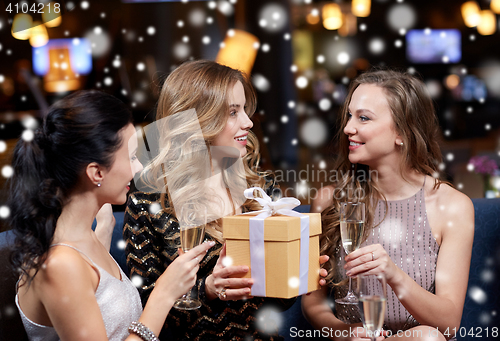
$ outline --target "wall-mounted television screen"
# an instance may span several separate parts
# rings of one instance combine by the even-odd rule
[[[459,30],[453,29],[439,29],[434,30],[428,29],[417,29],[413,30],[409,30],[406,35],[406,55],[408,60],[413,63],[458,63],[461,59],[461,34]]]

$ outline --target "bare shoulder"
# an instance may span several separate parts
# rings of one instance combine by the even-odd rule
[[[39,286],[47,289],[51,288],[52,289],[64,287],[69,284],[73,287],[77,283],[86,286],[93,286],[93,280],[92,275],[93,271],[89,264],[84,259],[82,255],[77,251],[68,247],[60,246],[56,246],[51,248],[45,261],[35,279],[39,284]]]
[[[328,185],[330,186],[326,186],[319,189],[316,196],[313,200],[311,206],[311,212],[314,213],[320,213],[326,208],[332,205],[333,203],[334,186],[332,185]]]
[[[434,208],[438,215],[443,227],[443,232],[449,231],[455,233],[459,230],[465,232],[469,232],[473,233],[474,227],[474,208],[471,199],[461,192],[447,184],[442,183],[437,189],[433,189],[434,202],[435,204]]]
[[[445,206],[447,212],[451,214],[472,215],[473,218],[474,212],[474,208],[471,200],[468,196],[447,184],[442,183],[436,191],[436,200],[440,207]]]

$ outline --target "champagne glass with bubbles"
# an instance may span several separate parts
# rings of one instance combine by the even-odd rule
[[[342,244],[346,254],[348,254],[358,249],[364,234],[365,212],[365,204],[361,202],[342,202],[340,206],[340,227]],[[349,287],[347,295],[341,299],[337,299],[335,303],[346,304],[356,304],[359,302],[352,289],[352,281],[349,276]]]
[[[387,293],[386,290],[386,280],[383,274],[377,275],[359,275],[357,278],[357,289],[359,296],[359,301],[358,305],[360,309],[363,325],[368,335],[371,339],[373,341],[382,333],[382,329],[386,308]]]
[[[183,206],[178,217],[180,232],[181,249],[186,252],[202,243],[205,233],[205,228],[207,221],[207,211],[206,206],[189,203]],[[197,290],[195,295],[192,294],[192,287],[187,293],[175,301],[174,307],[181,310],[192,310],[201,307],[201,301],[199,300]]]

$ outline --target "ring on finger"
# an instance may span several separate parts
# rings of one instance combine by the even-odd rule
[[[222,299],[226,299],[227,298],[226,289],[227,288],[224,288],[219,291],[216,291],[216,296],[217,294],[218,298],[222,300]]]
[[[374,252],[370,252],[372,253],[372,261],[376,260],[375,259]]]

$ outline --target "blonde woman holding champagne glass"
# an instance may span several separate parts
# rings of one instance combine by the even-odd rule
[[[147,303],[160,273],[169,268],[178,256],[177,249],[181,235],[177,206],[182,207],[184,202],[206,203],[209,217],[205,230],[205,240],[216,242],[201,262],[194,291],[198,292],[201,304],[198,309],[186,310],[172,309],[166,321],[164,331],[165,339],[222,340],[284,340],[277,331],[266,332],[259,329],[258,315],[266,306],[285,310],[294,303],[294,299],[287,300],[250,296],[253,278],[242,278],[249,270],[249,266],[235,266],[226,258],[221,220],[212,218],[262,209],[255,200],[245,200],[236,206],[235,193],[229,190],[234,183],[243,184],[240,196],[247,187],[259,186],[270,195],[275,186],[273,174],[259,172],[259,142],[251,130],[253,123],[251,119],[256,107],[256,95],[249,79],[239,71],[207,60],[184,62],[168,76],[163,84],[158,103],[157,122],[177,120],[183,122],[183,118],[194,113],[194,120],[186,119],[190,124],[165,125],[172,130],[160,130],[160,140],[164,141],[159,157],[146,168],[153,180],[161,180],[153,188],[162,190],[154,192],[136,192],[130,196],[125,215],[124,238],[127,242],[127,262],[132,274],[144,279],[139,289],[143,303]],[[216,148],[222,150],[229,148],[236,151],[243,166],[241,172],[215,171],[215,167],[220,167],[223,158],[218,158],[213,152]],[[204,160],[198,161],[196,151],[187,155],[186,150],[190,145],[182,135],[194,125],[199,123],[201,132],[197,137],[197,151],[206,146],[210,153],[209,167],[205,167]],[[209,191],[201,185],[208,174],[210,181]],[[181,136],[178,144],[175,136]],[[319,275],[327,276],[325,270]],[[325,284],[323,277],[319,283]]]
[[[358,310],[349,305],[336,304],[333,312],[325,300],[331,293],[336,299],[346,295],[345,275],[351,278],[364,274],[384,274],[388,287],[384,329],[393,338],[419,340],[446,340],[455,336],[453,331],[459,329],[467,285],[474,229],[474,210],[469,198],[438,178],[438,165],[442,162],[438,142],[439,128],[432,101],[422,81],[411,74],[388,70],[377,70],[364,73],[352,81],[344,106],[339,116],[338,153],[335,169],[346,176],[333,184],[322,189],[312,206],[312,212],[321,212],[323,229],[321,248],[323,253],[332,256],[327,264],[329,287],[303,298],[302,305],[305,316],[316,328],[329,327],[336,330],[348,331],[362,326]],[[354,197],[366,205],[366,226],[363,241],[359,249],[345,255],[340,244],[339,212],[341,203]],[[352,335],[344,334],[340,339],[351,339]],[[366,338],[365,330],[356,336]]]

